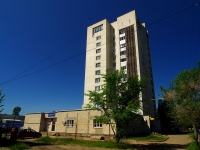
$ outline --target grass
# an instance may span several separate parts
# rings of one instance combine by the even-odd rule
[[[131,139],[143,141],[162,141],[167,139],[168,138],[164,136],[151,133],[152,134],[139,136],[132,137],[128,137],[127,139]]]
[[[29,147],[27,144],[16,142],[18,143],[12,144],[13,145],[9,146],[10,150],[25,150],[30,149],[30,145]]]
[[[195,134],[193,133],[188,133],[188,135],[193,139],[193,143],[192,141],[188,146],[186,150],[200,150],[200,148],[199,148],[194,140],[195,140]]]
[[[12,142],[8,139],[6,139],[2,138],[1,140],[0,138],[0,147],[7,147],[12,150],[20,150],[31,149],[29,148],[31,147],[26,144],[19,142],[15,141],[17,142]]]
[[[119,143],[108,141],[95,141],[83,140],[79,139],[75,140],[71,138],[53,138],[47,137],[43,137],[39,139],[36,140],[39,142],[44,144],[53,145],[76,145],[88,147],[94,147],[107,148],[124,149],[132,148],[133,146],[131,144],[125,143]]]

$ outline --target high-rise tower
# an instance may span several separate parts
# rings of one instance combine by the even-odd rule
[[[142,107],[141,114],[144,115],[148,115],[151,117],[155,117],[155,106],[154,95],[154,85],[153,81],[151,61],[149,44],[148,33],[145,27],[145,24],[140,22],[135,10],[122,16],[118,17],[116,22],[109,23],[106,19],[92,25],[87,28],[87,39],[85,73],[85,82],[84,93],[88,93],[89,90],[100,90],[103,81],[100,74],[105,74],[107,69],[116,70],[125,69],[127,76],[137,75],[140,80],[142,76],[146,76],[148,79],[145,90],[142,93],[140,98]],[[89,102],[89,98],[86,96],[84,96],[84,100],[83,107]]]

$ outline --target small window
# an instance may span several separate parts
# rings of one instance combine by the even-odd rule
[[[73,128],[74,126],[74,120],[66,120],[66,127],[69,128]]]
[[[103,24],[94,28],[93,29],[93,34],[98,32],[102,30],[103,30]]]
[[[97,47],[101,46],[101,42],[97,42],[99,43],[96,43],[96,47]]]
[[[113,63],[113,67],[116,67],[116,63]]]
[[[126,54],[126,51],[121,51],[120,53],[120,57],[121,56]]]
[[[126,66],[121,66],[121,69],[126,69]]]
[[[116,46],[116,43],[113,43],[113,46]]]
[[[123,62],[126,61],[126,58],[124,58],[119,61]]]
[[[97,36],[96,39],[96,40],[100,40],[101,38],[101,36]]]
[[[94,119],[93,120],[93,128],[102,128],[102,123],[96,121],[98,120]]]
[[[116,60],[116,56],[113,56],[113,60]]]
[[[96,53],[100,53],[101,51],[101,49],[97,49],[96,52]]]
[[[96,67],[100,67],[100,63],[96,63]]]
[[[115,36],[114,35],[113,40],[115,40]]]
[[[122,44],[121,43],[120,48],[126,47],[126,44]]]
[[[95,83],[96,83],[100,82],[100,78],[95,78]]]
[[[121,34],[125,33],[125,32],[124,28],[123,30],[120,30],[119,33]]]
[[[96,60],[100,60],[101,58],[101,56],[96,56]]]
[[[100,90],[100,86],[95,86],[95,91],[99,91]]]
[[[111,51],[113,52],[114,55],[116,52],[116,50]]]
[[[95,75],[99,75],[100,74],[100,70],[96,70],[95,73]]]
[[[125,39],[125,35],[124,37],[120,37],[120,41]]]

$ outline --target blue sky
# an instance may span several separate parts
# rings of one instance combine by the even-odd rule
[[[20,114],[36,112],[49,112],[63,110],[80,109],[83,103],[84,87],[85,54],[86,48],[86,35],[87,27],[106,18],[110,22],[116,21],[116,18],[132,10],[136,10],[141,21],[146,23],[149,33],[151,54],[156,98],[160,93],[160,86],[168,87],[171,80],[175,78],[181,70],[197,67],[197,62],[200,58],[200,0],[161,0],[108,0],[97,1],[91,0],[22,0],[18,1],[12,0],[0,0],[0,69],[0,87],[5,96],[3,113],[11,114],[14,107],[19,105],[22,109]],[[198,3],[198,6],[191,7]],[[163,20],[161,19],[169,17]]]

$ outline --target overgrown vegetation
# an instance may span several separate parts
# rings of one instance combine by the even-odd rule
[[[44,144],[53,145],[78,145],[88,147],[94,147],[107,148],[124,149],[129,149],[133,147],[131,144],[125,143],[118,143],[110,141],[91,141],[83,140],[79,139],[75,140],[71,138],[53,138],[47,137],[43,137],[39,139],[36,140],[39,142]]]
[[[113,71],[115,72],[110,72],[110,70],[107,70],[105,75],[102,75],[102,79],[104,79],[104,83],[101,87],[101,89],[94,91],[89,91],[89,93],[84,94],[89,97],[89,103],[87,106],[87,108],[100,111],[102,112],[102,116],[96,116],[96,120],[102,123],[110,125],[113,132],[115,136],[116,141],[119,142],[122,137],[123,134],[126,134],[126,130],[132,122],[140,121],[141,119],[141,115],[138,115],[141,105],[139,100],[140,94],[141,93],[143,89],[145,84],[146,78],[142,78],[140,81],[137,76],[131,76],[127,78],[126,75],[123,70],[119,71],[120,70]]]
[[[174,119],[175,123],[184,127],[189,127],[193,126],[195,135],[195,140],[198,145],[198,126],[200,126],[200,114],[199,116],[200,108],[200,60],[198,63],[198,68],[195,68],[188,70],[183,71],[180,73],[178,75],[171,83],[169,88],[167,89],[161,88],[163,95],[168,102],[169,106],[170,112],[171,117]]]

